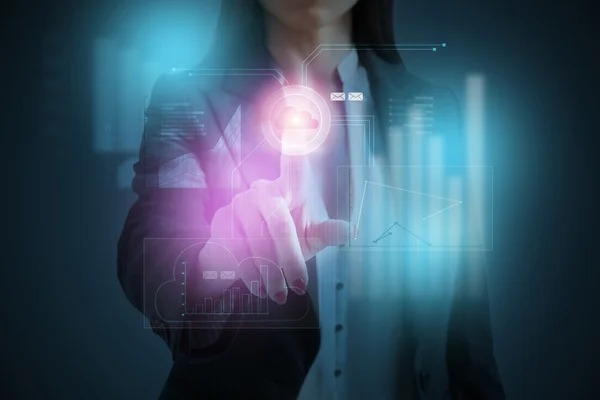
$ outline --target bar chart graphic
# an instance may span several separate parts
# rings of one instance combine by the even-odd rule
[[[158,320],[168,325],[170,329],[215,329],[215,325],[223,328],[248,329],[267,327],[287,328],[299,324],[305,328],[319,329],[319,320],[314,317],[313,306],[308,295],[298,295],[292,292],[285,305],[279,305],[266,295],[264,298],[257,295],[265,289],[268,294],[273,288],[274,281],[268,277],[273,268],[280,268],[278,264],[268,257],[254,256],[239,260],[234,257],[230,249],[238,248],[247,239],[232,239],[224,245],[205,238],[146,238],[144,242],[144,269],[143,278],[144,313],[152,317],[144,320],[146,328],[156,328]],[[208,249],[206,253],[211,259],[205,263],[211,268],[198,268],[198,248]],[[258,274],[248,279],[243,279],[242,272],[248,268],[254,268]],[[204,278],[203,272],[210,274],[210,279]],[[273,239],[264,239],[270,243]]]
[[[245,293],[240,286],[232,286],[223,290],[221,296],[216,298],[210,297],[205,297],[199,301],[188,296],[187,289],[188,285],[187,280],[188,275],[187,270],[187,261],[182,261],[183,273],[183,285],[185,289],[182,294],[182,316],[228,315],[234,314],[239,315],[269,315],[269,309],[268,299],[255,296],[251,293]],[[250,291],[254,293],[258,293],[260,285],[260,281],[250,281]],[[260,265],[260,276],[267,276],[267,265]],[[265,288],[268,293],[268,279],[265,277]]]

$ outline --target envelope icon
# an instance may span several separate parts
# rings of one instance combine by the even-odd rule
[[[228,279],[235,280],[235,271],[222,271],[220,275],[220,278],[223,279]]]
[[[351,101],[363,101],[363,97],[364,97],[362,92],[349,92],[348,95],[348,100]]]
[[[330,100],[333,101],[345,101],[345,93],[343,92],[331,92],[330,96]]]
[[[217,279],[218,273],[217,275],[217,271],[203,271],[203,279]]]

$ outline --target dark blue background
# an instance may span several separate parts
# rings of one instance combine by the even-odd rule
[[[493,148],[491,164],[495,165],[495,258],[489,272],[491,307],[498,363],[509,399],[600,399],[600,327],[598,305],[600,298],[600,259],[593,246],[598,243],[598,177],[597,80],[592,72],[598,67],[598,44],[593,42],[592,8],[583,4],[524,1],[428,0],[402,3],[398,11],[399,36],[406,42],[444,39],[453,46],[447,62],[488,75],[488,130]],[[142,329],[142,318],[127,302],[116,279],[116,241],[133,194],[115,189],[115,170],[128,155],[97,156],[92,150],[90,90],[90,43],[95,34],[104,29],[114,4],[86,4],[71,8],[58,2],[45,4],[23,3],[3,16],[2,109],[5,114],[1,131],[4,175],[4,244],[0,336],[1,366],[0,399],[155,399],[169,370],[170,355],[158,337]],[[49,97],[42,85],[44,51],[63,55],[62,86]],[[65,108],[49,117],[42,109],[49,102]],[[62,128],[50,136],[44,128],[50,122]],[[56,46],[43,45],[45,38],[57,38]]]

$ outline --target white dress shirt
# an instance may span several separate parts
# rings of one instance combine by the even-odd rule
[[[320,318],[322,341],[319,355],[305,382],[300,399],[358,399],[368,395],[372,398],[392,398],[394,389],[393,363],[394,331],[398,331],[397,322],[391,315],[398,315],[400,311],[400,301],[393,302],[395,295],[385,283],[395,275],[387,253],[358,252],[332,247],[317,255],[317,266],[319,286],[317,298]],[[348,147],[344,163],[354,166],[370,165],[370,176],[385,173],[384,161],[374,157],[365,136],[372,132],[374,113],[374,107],[366,71],[359,63],[357,51],[351,51],[338,66],[338,72],[346,98],[344,103],[332,102],[333,125],[330,135],[339,135],[338,139]],[[353,169],[353,193],[361,193],[365,179],[361,174],[361,168]],[[349,93],[362,93],[363,101],[349,101]],[[343,184],[335,177],[326,181],[322,186]],[[359,210],[360,196],[355,196],[353,210]],[[377,273],[366,273],[369,266],[377,269]],[[368,232],[368,227],[362,226],[360,232]],[[344,142],[342,134],[348,137]]]

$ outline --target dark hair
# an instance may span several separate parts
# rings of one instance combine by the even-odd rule
[[[265,30],[264,13],[258,0],[222,0],[221,12],[214,38],[211,57],[216,57],[223,62],[231,61],[246,55],[258,46],[264,45],[265,39]],[[402,60],[397,50],[392,47],[395,43],[393,23],[393,6],[394,0],[359,0],[353,9],[353,43],[359,47],[370,48],[379,58],[393,64],[401,64]]]

